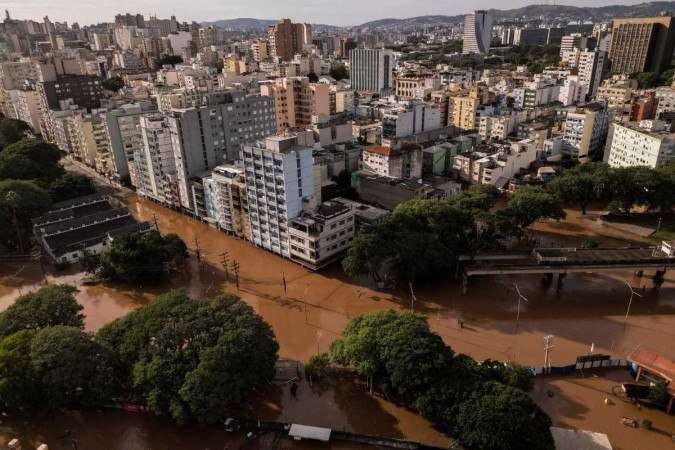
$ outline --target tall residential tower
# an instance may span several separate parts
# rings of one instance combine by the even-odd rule
[[[492,27],[492,16],[486,11],[479,10],[472,14],[465,16],[463,42],[463,54],[469,54],[473,53],[480,54],[488,54],[490,46]]]

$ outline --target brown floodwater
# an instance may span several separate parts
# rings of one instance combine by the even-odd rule
[[[544,365],[543,336],[553,335],[552,365],[569,363],[593,345],[596,352],[605,352],[622,357],[640,345],[675,359],[675,276],[669,273],[660,291],[652,292],[649,278],[638,278],[628,271],[569,274],[560,292],[537,276],[484,277],[473,279],[465,296],[454,278],[416,289],[415,310],[428,316],[430,325],[455,351],[469,354],[477,359],[492,358],[536,366]],[[47,281],[78,285],[77,299],[84,307],[87,329],[94,330],[174,287],[185,287],[192,296],[214,296],[220,289],[237,293],[270,323],[278,339],[281,357],[302,361],[317,352],[326,351],[352,317],[370,311],[411,307],[409,290],[378,291],[368,279],[347,279],[336,266],[315,274],[291,262],[218,231],[197,220],[169,210],[131,194],[124,199],[137,219],[156,221],[162,233],[177,233],[194,252],[198,245],[202,261],[193,258],[185,271],[161,286],[82,286],[83,275],[75,270],[48,274]],[[300,402],[284,390],[251,404],[250,414],[269,418],[268,412],[278,410],[277,419],[420,441],[441,446],[447,444],[448,439],[415,414],[382,399],[368,396],[363,388],[337,385],[323,390],[307,389]],[[127,425],[136,442],[106,447],[115,449],[170,448],[221,448],[205,441],[220,431],[200,431],[195,439],[205,439],[203,447],[171,440],[173,433],[184,435],[180,428],[150,419],[116,413],[109,419],[119,427],[91,426],[98,435],[116,439]],[[543,245],[558,246],[578,245],[580,239],[591,237],[606,246],[620,246],[644,240],[600,225],[577,214],[570,214],[565,222],[536,224],[531,234]],[[39,286],[43,279],[38,264],[0,266],[0,308],[5,308],[18,296]],[[597,415],[567,415],[567,408],[547,408],[556,422],[590,430],[606,428],[612,442],[620,446],[633,444]],[[240,264],[240,290],[226,280],[220,261],[224,252]],[[633,299],[629,317],[625,319],[629,295],[625,280],[637,288],[646,287],[643,297]],[[517,303],[514,281],[529,301],[521,303],[520,321],[516,321]],[[59,415],[63,428],[75,429],[73,413]],[[161,442],[162,431],[153,435],[153,429],[166,430],[166,442]],[[663,420],[672,425],[675,418],[663,415]],[[572,385],[560,381],[563,392]],[[460,318],[465,322],[461,330],[456,323]]]

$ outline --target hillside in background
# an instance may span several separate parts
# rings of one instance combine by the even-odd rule
[[[578,7],[563,5],[531,5],[516,9],[502,10],[493,9],[489,10],[494,14],[496,21],[509,21],[514,19],[535,20],[539,19],[550,20],[589,21],[605,21],[615,17],[644,17],[660,15],[665,13],[675,15],[675,1],[658,1],[633,5],[615,5],[599,7]],[[465,15],[427,15],[401,19],[387,18],[366,22],[357,27],[362,28],[379,29],[402,28],[412,28],[426,26],[446,25],[453,23],[460,23]],[[275,24],[279,20],[269,20],[250,18],[238,18],[201,23],[203,25],[211,25],[234,31],[265,31],[269,25]],[[313,24],[316,31],[328,31],[340,28],[335,26],[320,24]]]

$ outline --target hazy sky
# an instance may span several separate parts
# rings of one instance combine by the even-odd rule
[[[1,0],[0,8],[8,9],[13,17],[21,19],[40,19],[45,15],[56,21],[78,22],[83,25],[105,21],[112,21],[116,13],[125,12],[141,13],[145,15],[156,14],[162,18],[176,15],[179,20],[207,21],[243,17],[252,17],[262,19],[274,19],[287,16],[294,20],[339,25],[356,25],[370,20],[392,17],[400,18],[432,14],[444,14],[453,15],[466,13],[474,9],[494,8],[507,9],[533,4],[552,3],[552,0],[475,0],[469,1],[447,0]],[[601,6],[615,4],[637,4],[641,0],[557,0],[556,4],[583,6]]]

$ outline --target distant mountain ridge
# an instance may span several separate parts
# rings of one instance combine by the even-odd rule
[[[517,19],[537,19],[542,18],[546,20],[564,19],[573,21],[602,20],[608,20],[615,17],[642,17],[655,16],[663,13],[675,15],[675,1],[654,1],[656,2],[643,3],[632,5],[613,5],[597,7],[580,7],[564,5],[529,5],[521,8],[505,10],[491,9],[495,19],[499,21]],[[387,18],[370,21],[354,27],[343,27],[321,24],[312,24],[317,31],[330,30],[341,28],[368,28],[373,29],[394,28],[412,28],[422,26],[446,25],[452,23],[460,23],[466,14],[461,15],[427,15],[400,19],[396,18]],[[201,23],[206,26],[213,26],[234,31],[263,31],[278,22],[278,19],[235,18]]]

